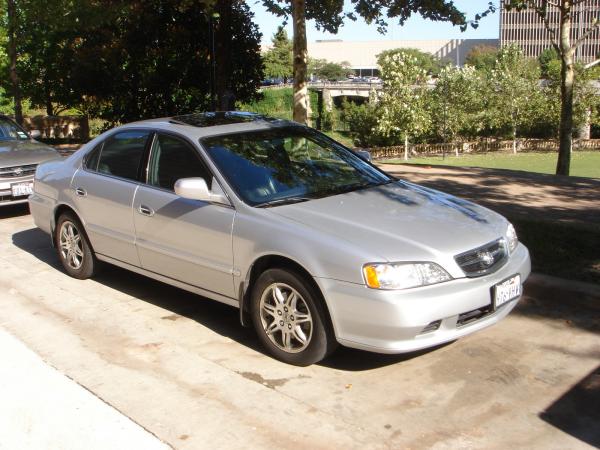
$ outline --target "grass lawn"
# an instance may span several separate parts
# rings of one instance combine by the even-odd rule
[[[400,159],[394,159],[381,162],[396,164],[406,163],[413,164],[444,165],[451,166],[475,167],[520,170],[524,171],[551,174],[555,173],[557,153],[520,153],[516,154],[506,153],[487,153],[483,154],[443,157],[439,156],[416,158],[411,158],[407,161]],[[571,169],[571,175],[585,177],[600,178],[600,151],[577,151],[572,154]]]

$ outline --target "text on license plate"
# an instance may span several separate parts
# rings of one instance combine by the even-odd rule
[[[502,282],[494,286],[493,292],[494,298],[494,309],[495,309],[508,302],[520,296],[522,292],[522,287],[520,277],[521,276],[517,274]]]
[[[16,183],[11,185],[12,196],[15,197],[19,196],[23,196],[32,194],[33,188],[33,182],[26,182],[22,183]]]

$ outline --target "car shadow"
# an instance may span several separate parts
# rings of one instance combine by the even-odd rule
[[[30,214],[29,207],[28,203],[20,203],[22,204],[8,205],[0,207],[0,220],[2,219],[13,218],[28,215]]]
[[[206,298],[109,264],[101,264],[100,272],[94,277],[94,281],[128,295],[152,304],[168,311],[160,320],[177,320],[180,316],[190,319],[220,335],[228,338],[270,358],[260,344],[252,328],[244,327],[240,324],[238,309]],[[330,356],[318,364],[324,367],[347,371],[365,371],[404,362],[426,353],[435,351],[438,347],[423,351],[397,355],[383,355],[344,347],[340,347]],[[63,270],[47,234],[36,228],[32,228],[12,234],[12,242],[18,248],[31,254],[47,265],[62,272]]]

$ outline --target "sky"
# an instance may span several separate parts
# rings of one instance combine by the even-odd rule
[[[451,39],[455,38],[470,39],[493,39],[498,38],[499,28],[499,10],[480,21],[479,29],[470,29],[462,33],[459,28],[447,23],[426,20],[417,15],[408,20],[402,27],[396,23],[389,21],[390,25],[386,36],[378,33],[375,25],[368,25],[360,18],[355,22],[347,20],[336,35],[317,31],[310,20],[307,24],[307,38],[310,43],[320,39],[341,39],[347,41],[385,40],[440,39]],[[257,23],[263,35],[263,44],[268,44],[282,20],[265,10],[259,0],[254,0],[247,3],[255,14],[254,22]],[[478,13],[486,9],[488,0],[455,0],[454,2],[458,9],[465,12],[468,18],[472,18]],[[346,0],[345,5],[345,11],[352,11],[351,3]],[[292,37],[292,27],[290,23],[286,28],[289,36]]]

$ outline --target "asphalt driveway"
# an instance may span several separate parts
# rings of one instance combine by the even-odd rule
[[[513,313],[500,324],[451,344],[420,354],[392,356],[342,349],[321,364],[303,368],[284,365],[262,354],[252,330],[239,327],[237,310],[110,266],[94,280],[78,281],[62,273],[47,237],[36,228],[24,207],[0,211],[0,327],[17,337],[47,362],[174,448],[297,448],[300,444],[307,448],[500,448],[521,447],[546,449],[583,448],[600,444],[600,313],[595,302],[577,302],[579,293],[564,291],[561,295],[539,283],[526,289],[526,296]]]

